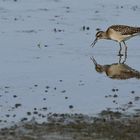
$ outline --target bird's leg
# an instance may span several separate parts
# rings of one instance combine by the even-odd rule
[[[127,56],[125,53],[125,57],[123,62],[121,63],[124,64],[126,62]]]
[[[125,48],[125,56],[127,59],[127,46],[125,42],[123,41]]]
[[[118,55],[118,56],[122,56],[121,51],[122,51],[122,47],[120,42],[119,44],[120,48]]]
[[[122,55],[119,55],[119,63],[121,63]]]
[[[123,41],[125,48],[125,57],[123,63],[126,62],[127,56],[127,47],[125,42]]]

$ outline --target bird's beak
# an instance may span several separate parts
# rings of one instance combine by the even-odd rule
[[[98,39],[96,38],[91,45],[93,48],[96,43]]]
[[[96,67],[98,65],[96,61],[93,56],[91,57],[90,58]]]

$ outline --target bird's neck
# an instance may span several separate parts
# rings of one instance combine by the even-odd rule
[[[107,33],[108,32],[103,32],[102,35],[103,39],[110,39]]]
[[[111,65],[104,65],[103,67],[104,71],[107,71],[110,66]]]

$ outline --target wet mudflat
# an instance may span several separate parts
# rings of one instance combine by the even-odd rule
[[[29,122],[21,122],[15,125],[10,128],[4,128],[0,130],[0,139],[5,140],[94,140],[138,140],[140,136],[140,117],[138,113],[132,115],[127,115],[127,116],[118,112],[106,111],[102,111],[98,117],[90,117],[86,115],[78,114],[49,114],[48,118],[48,122],[46,124],[45,122],[40,124],[35,121],[36,120],[32,120]]]
[[[126,139],[137,140],[139,135],[139,119],[140,97],[140,86],[139,82],[140,74],[140,70],[139,59],[140,55],[139,42],[139,37],[133,38],[127,42],[128,47],[127,58],[123,56],[117,56],[119,50],[119,46],[117,42],[103,40],[97,43],[93,49],[90,45],[95,38],[96,31],[100,29],[104,30],[109,26],[113,24],[126,24],[132,26],[140,26],[140,21],[136,19],[140,14],[140,6],[138,0],[131,1],[127,0],[121,1],[117,3],[109,0],[107,2],[95,0],[76,0],[29,0],[1,0],[0,3],[0,62],[1,66],[0,73],[0,136],[1,139],[59,139],[103,139]],[[101,111],[102,113],[98,116]]]

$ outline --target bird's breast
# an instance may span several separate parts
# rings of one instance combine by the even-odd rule
[[[108,35],[110,39],[115,41],[120,42],[124,41],[130,38],[130,35],[122,35],[121,32],[116,31],[112,29],[109,29],[108,31]]]

